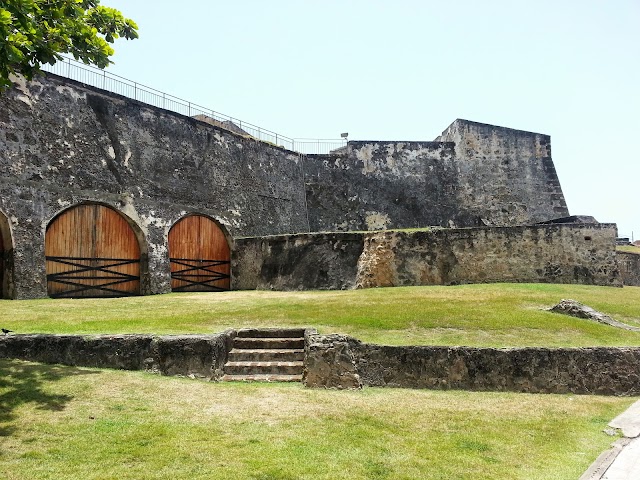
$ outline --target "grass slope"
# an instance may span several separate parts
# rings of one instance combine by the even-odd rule
[[[602,432],[608,421],[629,406],[634,399],[614,397],[480,393],[368,388],[359,392],[303,389],[299,384],[219,384],[130,372],[43,365],[13,360],[0,360],[0,478],[10,480],[179,479],[440,479],[509,480],[576,479],[613,440]]]
[[[640,254],[640,247],[635,246],[631,245],[625,245],[621,246],[617,246],[615,250],[628,253],[631,253]]]
[[[249,326],[314,326],[324,333],[338,332],[350,334],[365,341],[386,344],[416,344],[506,347],[513,346],[640,346],[640,334],[544,311],[564,298],[573,298],[628,324],[640,326],[640,287],[617,288],[571,285],[531,284],[491,284],[477,285],[387,288],[345,291],[283,292],[253,291],[236,291],[219,293],[179,294],[109,299],[0,301],[1,326],[22,333],[209,333]]]

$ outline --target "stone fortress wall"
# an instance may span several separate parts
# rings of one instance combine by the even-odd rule
[[[62,210],[82,202],[98,202],[112,207],[127,217],[138,231],[148,267],[143,286],[143,293],[160,293],[170,291],[167,234],[170,227],[185,214],[196,212],[218,219],[230,235],[259,235],[308,231],[300,155],[251,139],[245,138],[196,120],[54,76],[19,85],[0,96],[0,208],[8,221],[13,247],[13,296],[20,298],[42,297],[47,295],[44,254],[44,241],[47,224]]]
[[[434,142],[387,142],[361,141],[349,142],[346,149],[331,155],[309,155],[304,162],[309,217],[312,231],[363,230],[433,226],[453,227],[502,226],[526,225],[570,215],[552,162],[549,136],[456,119]]]
[[[263,255],[256,245],[274,244],[299,246],[309,242],[298,236],[295,241],[259,240],[266,236],[328,231],[347,231],[426,227],[477,227],[473,232],[462,230],[406,235],[386,233],[348,236],[343,248],[358,258],[365,253],[399,243],[416,250],[413,261],[386,260],[392,281],[381,284],[405,284],[419,278],[419,284],[494,281],[484,268],[495,269],[513,244],[534,245],[530,256],[524,255],[523,261],[538,261],[531,269],[545,272],[521,276],[508,266],[496,268],[513,281],[548,281],[615,284],[616,269],[610,264],[615,234],[611,225],[594,228],[593,236],[567,226],[492,231],[491,228],[534,224],[569,215],[551,157],[549,136],[456,119],[435,142],[349,142],[346,148],[328,155],[303,155],[194,119],[49,74],[30,83],[22,82],[0,96],[0,226],[3,243],[3,297],[36,298],[48,295],[44,254],[45,234],[49,222],[66,209],[87,202],[109,206],[125,217],[139,238],[143,269],[140,280],[142,294],[164,293],[172,290],[167,236],[171,226],[186,215],[198,213],[216,220],[230,240],[233,262],[231,288],[278,288],[267,278],[274,273],[282,274],[296,265],[275,265]],[[474,268],[454,252],[465,250],[490,257]],[[559,246],[566,241],[579,252],[573,257]],[[431,262],[437,256],[435,267],[415,267],[415,261]],[[338,285],[339,289],[353,286],[355,274]],[[309,288],[325,288],[331,281],[310,283]],[[349,268],[360,268],[362,261],[349,259]],[[257,272],[255,261],[262,262],[256,278],[246,276]]]

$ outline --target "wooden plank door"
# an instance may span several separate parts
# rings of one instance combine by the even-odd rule
[[[169,233],[169,251],[171,267],[171,285],[173,291],[221,291],[230,289],[230,249],[226,238],[220,227],[211,219],[202,215],[190,215],[179,220],[172,228]]]
[[[5,258],[7,254],[5,250],[5,244],[2,232],[0,230],[0,297],[5,299],[7,293],[5,283],[5,271],[6,265]]]
[[[140,247],[135,233],[124,217],[111,208],[96,204],[84,204],[70,208],[55,218],[48,226],[45,238],[47,285],[49,295],[53,297],[114,297],[140,294]]]

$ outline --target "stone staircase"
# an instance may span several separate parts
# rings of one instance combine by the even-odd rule
[[[298,382],[302,380],[304,352],[304,329],[243,329],[238,331],[233,343],[233,347],[228,356],[228,360],[224,367],[224,374],[221,381],[252,381],[275,382]]]

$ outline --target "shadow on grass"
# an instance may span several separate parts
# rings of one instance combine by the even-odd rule
[[[16,427],[11,423],[15,418],[15,410],[25,404],[35,404],[37,409],[48,411],[61,411],[73,397],[69,395],[50,393],[46,391],[47,384],[57,381],[69,376],[95,374],[100,372],[67,366],[40,364],[18,360],[0,359],[0,438],[9,436],[14,432]]]

